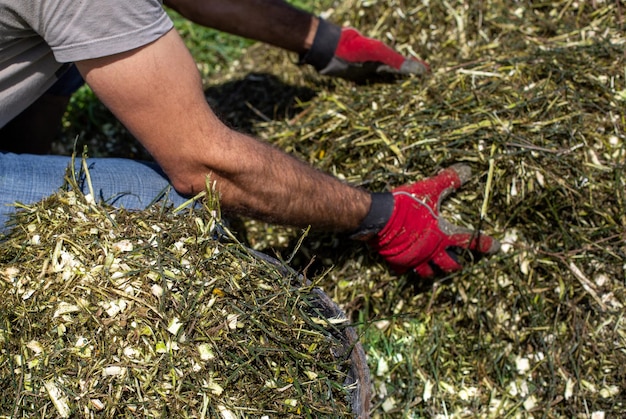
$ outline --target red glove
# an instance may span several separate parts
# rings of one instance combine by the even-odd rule
[[[409,185],[398,188],[392,191],[394,198],[394,208],[389,220],[383,229],[369,242],[386,260],[396,272],[403,273],[411,269],[424,278],[433,276],[435,266],[445,273],[453,272],[462,268],[458,261],[447,250],[451,248],[462,248],[486,254],[492,254],[499,250],[500,244],[494,238],[451,224],[439,215],[440,202],[469,179],[471,171],[468,166],[459,164],[449,167],[434,177]]]
[[[383,43],[379,41],[363,36],[354,28],[341,28],[319,18],[319,25],[311,49],[301,57],[301,62],[313,65],[320,74],[335,76],[357,81],[362,81],[392,75],[424,74],[430,71],[430,67],[426,62],[404,57]]]

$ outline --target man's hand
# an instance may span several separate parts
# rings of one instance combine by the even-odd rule
[[[403,273],[412,268],[420,277],[432,277],[436,269],[449,273],[462,268],[459,262],[448,251],[455,248],[467,249],[485,254],[492,254],[499,250],[500,245],[498,241],[489,236],[451,224],[439,215],[439,208],[442,200],[468,180],[470,176],[470,168],[465,165],[454,165],[444,170],[434,177],[409,185],[398,188],[392,191],[395,203],[392,215],[385,227],[369,242],[386,260],[396,272]]]
[[[364,36],[353,28],[341,28],[320,18],[318,28],[312,46],[309,51],[301,56],[301,62],[313,65],[320,74],[339,77],[356,81],[362,81],[376,79],[387,76],[406,75],[413,74],[420,75],[430,72],[430,67],[426,62],[411,58],[406,58],[382,42]]]

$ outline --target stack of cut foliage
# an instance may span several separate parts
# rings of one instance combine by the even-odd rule
[[[229,239],[215,210],[174,213],[171,208],[155,207],[135,213],[95,204],[90,197],[71,191],[58,193],[35,205],[22,207],[14,219],[15,226],[0,241],[0,417],[223,417],[311,417],[368,412],[370,386],[363,350],[342,312],[317,288],[302,283],[303,278],[276,261],[262,256]]]
[[[468,254],[465,270],[433,282],[392,274],[378,257],[340,237],[311,234],[300,248],[300,264],[318,273],[328,270],[321,283],[331,296],[364,323],[361,329],[374,379],[374,415],[384,417],[450,415],[457,417],[516,417],[530,414],[547,417],[617,417],[626,412],[626,323],[622,314],[626,300],[626,117],[626,8],[621,1],[572,2],[434,1],[394,1],[337,1],[328,19],[357,27],[366,34],[381,39],[407,55],[416,54],[430,63],[433,71],[428,77],[362,85],[320,77],[307,69],[292,65],[296,59],[261,45],[250,49],[240,65],[207,91],[213,104],[232,124],[248,128],[266,140],[343,179],[372,190],[384,190],[426,177],[453,163],[464,162],[474,168],[472,180],[443,204],[450,220],[497,236],[503,243],[502,251],[492,258],[475,260]],[[248,236],[254,248],[289,252],[299,233],[249,223]]]
[[[439,169],[462,161],[472,166],[472,180],[444,203],[444,211],[452,221],[496,235],[504,244],[500,254],[480,261],[465,253],[465,270],[434,281],[393,275],[376,255],[340,236],[309,234],[290,263],[303,271],[358,320],[373,377],[373,417],[621,417],[626,409],[626,323],[624,319],[626,252],[626,117],[626,6],[618,0],[531,2],[426,0],[422,1],[336,1],[323,15],[338,23],[349,24],[405,53],[426,59],[434,69],[428,77],[362,85],[320,77],[308,68],[294,66],[296,57],[256,44],[232,70],[206,79],[208,100],[222,118],[350,182],[374,190],[384,190],[435,174]],[[272,358],[297,350],[301,361],[290,368],[279,362],[257,370],[245,362],[239,371],[216,369],[228,352],[201,346],[222,335],[221,345],[230,344],[239,323],[255,325],[228,304],[233,294],[244,300],[250,292],[238,286],[257,269],[269,269],[236,246],[218,245],[200,246],[209,217],[191,233],[164,212],[144,222],[137,219],[116,230],[122,216],[81,228],[82,216],[60,219],[48,232],[37,228],[37,218],[23,219],[20,239],[3,249],[3,273],[25,268],[30,260],[24,249],[37,245],[49,264],[29,276],[36,285],[50,272],[100,251],[102,273],[108,268],[109,288],[76,282],[74,275],[44,291],[23,284],[19,296],[4,297],[2,331],[3,358],[4,408],[21,410],[59,394],[72,406],[109,412],[124,398],[137,412],[154,402],[158,409],[188,409],[190,415],[202,412],[218,398],[225,409],[233,409],[223,397],[250,397],[246,384],[236,384],[244,368],[251,368],[265,384],[260,391],[283,399],[271,406],[290,405],[314,387],[333,388],[343,379],[305,363],[328,350],[310,350],[299,343],[309,333],[292,338],[292,328],[274,333],[279,346]],[[301,238],[301,232],[244,220],[250,246],[290,256]],[[154,265],[140,277],[150,289],[139,289],[134,276],[139,236]],[[218,325],[195,302],[203,291],[225,310]],[[208,268],[200,288],[184,273],[226,256],[233,258]],[[91,237],[88,244],[63,237],[78,227]],[[220,286],[211,279],[228,268],[237,279]],[[186,262],[177,270],[159,268],[182,254],[186,248]],[[47,334],[51,346],[27,337],[28,329]],[[260,345],[252,360],[263,359],[266,338],[251,336]],[[281,321],[299,327],[290,316],[300,305],[290,304]],[[336,409],[342,396],[328,391],[328,409]],[[191,386],[187,380],[197,367],[203,368],[201,381]],[[253,293],[256,302],[271,300],[277,291]],[[83,310],[86,298],[101,298],[102,305]],[[167,241],[165,249],[153,250],[150,240]],[[7,404],[6,394],[23,395],[15,404]],[[67,249],[78,249],[75,257],[62,259]],[[99,323],[100,334],[82,332]],[[135,250],[123,252],[125,240],[130,240]],[[121,243],[116,251],[103,246],[108,243]],[[153,297],[149,307],[135,300]],[[130,259],[121,263],[115,260],[128,253]],[[200,393],[200,406],[189,402]],[[203,338],[186,347],[192,336]],[[32,378],[43,371],[45,381]],[[145,392],[140,383],[153,386]]]

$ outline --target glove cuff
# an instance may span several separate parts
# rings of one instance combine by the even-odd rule
[[[334,56],[341,36],[341,27],[328,22],[320,17],[318,27],[311,48],[299,56],[299,64],[311,64],[318,72],[326,67]]]
[[[394,209],[394,198],[392,193],[389,192],[385,193],[371,193],[371,205],[368,213],[359,226],[350,236],[351,239],[360,240],[368,240],[383,229],[390,219]]]

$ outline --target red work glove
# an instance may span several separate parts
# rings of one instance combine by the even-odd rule
[[[492,254],[499,250],[500,245],[498,241],[491,237],[450,223],[439,215],[440,202],[469,179],[471,171],[468,166],[460,164],[449,167],[433,177],[416,183],[398,188],[392,191],[394,199],[394,208],[389,220],[383,229],[369,242],[385,259],[396,272],[403,273],[412,268],[420,277],[433,277],[435,267],[446,273],[452,272],[463,268],[460,264],[448,251],[452,248],[462,248],[485,254]]]
[[[362,81],[376,79],[386,76],[416,74],[421,75],[430,71],[429,65],[425,62],[410,58],[406,58],[381,42],[361,35],[355,28],[341,28],[320,18],[318,27],[311,50],[301,56],[301,62],[313,65],[320,74],[339,77],[356,81]]]

